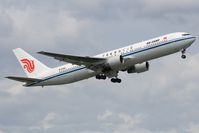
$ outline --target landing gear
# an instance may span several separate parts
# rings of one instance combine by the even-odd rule
[[[186,55],[181,55],[182,60],[183,59],[186,59]]]
[[[106,78],[106,76],[104,75],[96,75],[96,79],[100,79],[98,80],[102,79],[105,80]]]
[[[112,77],[111,82],[116,83],[121,83],[121,79],[117,78],[113,78]]]
[[[182,53],[181,58],[184,59],[186,58],[185,51],[186,53],[186,49],[184,49],[180,52]]]
[[[96,79],[102,80],[100,79],[104,80],[108,77],[109,78],[111,78],[111,82],[116,83],[121,83],[121,79],[117,78],[118,76],[118,71],[110,71],[107,73],[106,73],[102,74],[104,73],[96,75]]]

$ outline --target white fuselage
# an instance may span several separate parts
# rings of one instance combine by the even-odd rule
[[[123,63],[117,67],[118,71],[124,70],[135,65],[136,64],[142,63],[150,60],[164,56],[175,53],[187,48],[188,47],[195,41],[195,37],[194,37],[189,34],[182,32],[177,32],[179,33],[174,33],[165,35],[145,41],[127,46],[122,48],[117,49],[97,55],[94,57],[103,58],[110,58],[114,56],[118,56],[121,55],[124,59],[124,63]],[[54,68],[50,72],[42,74],[40,77],[42,80],[35,83],[29,84],[26,86],[40,86],[53,85],[66,84],[78,81],[92,77],[100,73],[98,73],[89,69],[88,69],[84,66],[73,65],[71,64],[67,64],[62,66]]]

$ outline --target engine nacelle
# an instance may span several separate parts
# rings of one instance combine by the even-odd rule
[[[127,70],[128,73],[141,73],[149,70],[149,63],[147,62],[142,62],[144,63],[134,65],[134,66]]]
[[[119,56],[114,56],[107,59],[107,65],[106,63],[107,67],[111,67],[109,68],[116,70],[124,63],[123,57],[121,55]]]

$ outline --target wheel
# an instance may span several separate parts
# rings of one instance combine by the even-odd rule
[[[96,75],[96,79],[100,79],[98,80],[102,79],[105,80],[106,78],[106,76],[104,75]]]
[[[117,79],[117,83],[121,83],[121,79]]]
[[[121,83],[121,79],[117,78],[113,78],[112,77],[111,82],[116,83]]]
[[[105,77],[107,76],[103,75],[102,74],[101,79],[105,80],[107,78]]]
[[[186,55],[182,55],[181,58],[184,59],[186,58]]]
[[[117,79],[113,78],[112,77],[111,82],[115,83],[117,81],[115,80]]]
[[[100,76],[101,75],[96,75],[96,79],[101,79]]]

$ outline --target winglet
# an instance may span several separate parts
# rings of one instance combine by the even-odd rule
[[[41,51],[36,53],[40,54],[44,54],[46,52],[43,51]]]

